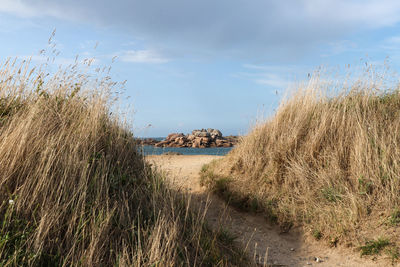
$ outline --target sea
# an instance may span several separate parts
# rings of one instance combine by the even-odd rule
[[[225,155],[230,151],[231,151],[233,147],[223,147],[201,148],[191,148],[183,147],[185,148],[177,147],[157,147],[145,145],[140,147],[140,151],[145,155],[159,155],[170,152],[175,152],[180,153],[183,155]],[[156,137],[158,138],[152,138],[159,141],[165,140],[164,139],[166,138],[160,137]]]

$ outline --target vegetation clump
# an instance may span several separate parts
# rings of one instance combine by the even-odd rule
[[[112,115],[112,90],[115,86],[106,73],[97,71],[96,80],[90,79],[90,75],[79,72],[84,67],[77,65],[48,74],[42,69],[29,68],[29,63],[7,60],[0,69],[0,266],[220,266],[245,265],[243,255],[217,233],[212,233],[207,227],[201,215],[188,206],[185,196],[170,189],[161,176],[149,167],[138,152],[134,138],[125,124],[116,116]]]
[[[255,126],[248,136],[242,138],[238,145],[224,158],[204,168],[202,180],[210,189],[225,196],[233,194],[236,198],[257,200],[258,206],[264,214],[276,216],[276,222],[281,225],[296,225],[301,226],[314,237],[329,242],[334,239],[335,243],[356,243],[371,236],[379,229],[385,231],[398,224],[399,216],[396,210],[400,203],[400,101],[399,84],[387,82],[384,76],[379,76],[372,68],[363,76],[354,82],[340,83],[331,83],[317,75],[313,76],[307,84],[300,85],[294,93],[282,101],[274,116],[262,123]],[[390,236],[390,242],[400,243],[397,233]],[[229,183],[224,183],[222,193],[220,177],[229,177]],[[381,222],[390,220],[390,226],[385,225]]]
[[[390,243],[387,239],[383,238],[379,238],[376,240],[371,240],[366,242],[365,245],[364,245],[360,247],[361,255],[361,256],[368,255],[376,255],[381,253],[382,249],[390,245]]]

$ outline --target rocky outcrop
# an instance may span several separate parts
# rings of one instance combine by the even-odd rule
[[[160,142],[161,141],[156,140],[152,138],[146,138],[144,139],[139,139],[137,140],[138,144],[146,145],[150,145],[153,146]]]
[[[146,145],[152,145],[158,147],[191,147],[196,148],[219,147],[231,147],[235,145],[238,141],[238,136],[233,136],[223,137],[222,133],[218,130],[209,128],[210,129],[193,130],[191,134],[184,135],[183,133],[172,133],[167,136],[165,140],[157,142],[156,140],[152,139],[145,139],[141,140],[141,144]]]

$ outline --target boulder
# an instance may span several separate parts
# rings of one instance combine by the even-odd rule
[[[217,139],[216,138],[215,143],[218,147],[223,146],[224,142],[225,141],[221,139]]]
[[[154,145],[157,147],[163,147],[167,145],[168,143],[169,145],[169,141],[164,140],[164,141],[159,142],[156,144]]]
[[[201,132],[201,130],[196,129],[192,131],[192,135],[194,135],[198,132]]]
[[[221,137],[223,136],[221,132],[219,130],[215,129],[214,128],[212,132],[210,132],[210,135],[216,137],[214,138]]]
[[[189,135],[185,138],[189,141],[191,141],[195,139],[195,136],[192,134]]]
[[[207,132],[196,132],[195,136],[198,137],[210,137],[210,134]]]
[[[227,143],[223,143],[223,147],[232,147],[232,143],[228,142]]]
[[[193,140],[192,147],[195,148],[199,148],[201,144],[201,139],[199,138],[195,138],[197,139]]]
[[[175,139],[175,143],[179,145],[184,145],[186,141],[186,137],[179,137]]]
[[[199,130],[194,130],[192,131],[192,135],[194,135],[196,137],[210,137],[210,133],[207,132],[207,130],[203,129]]]
[[[172,133],[168,135],[166,139],[168,141],[173,141],[177,138],[179,137],[183,137],[185,135],[182,133]]]
[[[210,138],[206,137],[202,137],[201,139],[201,143],[204,144],[208,144],[210,142]]]

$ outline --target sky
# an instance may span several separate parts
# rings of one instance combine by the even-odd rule
[[[0,0],[0,63],[8,57],[24,58],[32,55],[34,60],[41,61],[38,53],[48,45],[49,36],[56,29],[54,40],[60,53],[55,63],[66,64],[74,60],[76,55],[96,58],[96,64],[107,66],[112,64],[112,78],[116,81],[125,81],[124,105],[134,107],[131,116],[133,134],[145,137],[161,137],[173,132],[187,133],[199,128],[218,128],[225,135],[246,134],[258,119],[273,115],[286,89],[294,83],[307,80],[308,74],[323,66],[343,68],[349,64],[360,65],[368,61],[379,65],[388,62],[393,70],[400,70],[400,1],[394,0],[288,0],[284,1],[268,0],[163,0],[112,0]]]

